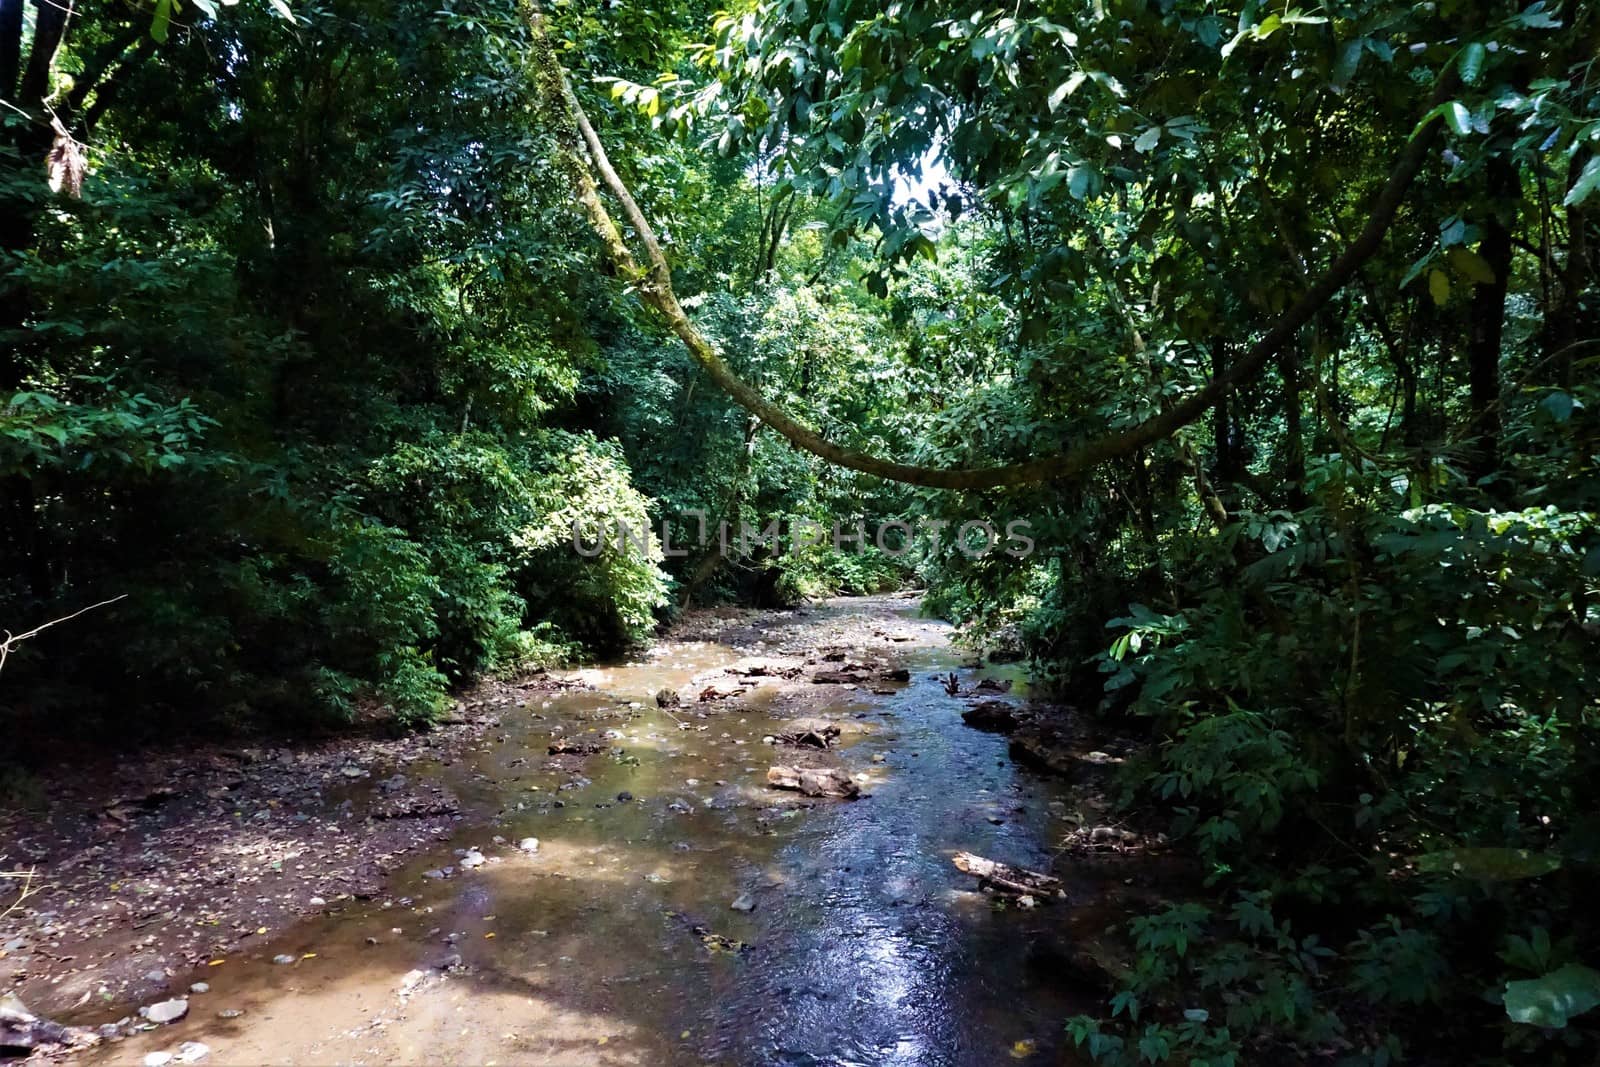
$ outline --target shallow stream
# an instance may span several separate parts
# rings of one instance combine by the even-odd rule
[[[914,601],[870,598],[821,604],[741,644],[664,642],[643,662],[580,673],[594,689],[531,693],[473,753],[449,763],[411,764],[403,773],[447,785],[470,814],[457,838],[395,874],[387,900],[343,902],[245,957],[192,976],[211,984],[182,1021],[101,1051],[98,1061],[140,1063],[145,1053],[203,1040],[213,1063],[413,1063],[919,1065],[1068,1062],[1061,1022],[1079,1009],[1050,962],[1063,925],[1060,909],[999,907],[950,863],[956,849],[1046,870],[1069,804],[1064,788],[1012,764],[1003,737],[968,729],[937,676],[955,670],[965,684],[1005,669],[965,669],[944,624],[916,618]],[[861,800],[808,800],[767,788],[765,770],[783,755],[764,742],[793,710],[777,685],[762,686],[699,717],[690,679],[753,654],[804,651],[853,631],[911,669],[911,681],[873,690],[817,685],[802,713],[836,720],[844,733],[830,760],[864,779]],[[550,760],[545,749],[555,736],[603,743],[608,752]],[[683,690],[690,702],[670,713],[656,708],[653,694],[664,688]],[[480,848],[488,862],[463,871],[455,849]],[[527,836],[540,840],[533,854],[516,847]]]

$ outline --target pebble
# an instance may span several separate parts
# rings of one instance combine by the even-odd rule
[[[312,896],[309,901],[309,905],[316,907],[324,906],[326,903],[325,899],[319,896]]]
[[[486,861],[484,856],[479,852],[475,850],[469,850],[460,860],[460,866],[467,869],[471,869],[483,865]]]
[[[211,1051],[210,1047],[202,1042],[194,1041],[188,1041],[180,1044],[178,1048],[176,1058],[179,1063],[192,1063],[200,1061],[209,1055]]]
[[[189,988],[190,994],[202,994],[209,993],[210,987],[208,983],[202,981],[193,983]]]
[[[529,853],[534,853],[538,851],[540,843],[538,838],[534,837],[528,837],[523,839],[519,842],[518,847],[522,852]]]
[[[166,1067],[173,1062],[175,1058],[173,1053],[165,1051],[158,1051],[147,1054],[142,1061],[144,1067]]]
[[[731,902],[730,907],[734,910],[742,912],[753,912],[756,907],[756,903],[753,897],[750,893],[742,893]]]
[[[273,963],[277,965],[287,965],[295,963],[296,959],[293,955],[281,954],[273,957]]]
[[[616,796],[616,800],[623,803],[630,802],[634,799],[633,793],[626,791],[621,791]]]
[[[435,880],[444,879],[446,876],[442,870],[436,869],[431,869],[423,872],[422,877],[426,879]]]
[[[221,1010],[217,1012],[217,1018],[227,1020],[235,1019],[240,1017],[244,1014],[243,1010],[231,1008]]]

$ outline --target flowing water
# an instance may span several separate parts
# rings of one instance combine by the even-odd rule
[[[715,643],[664,643],[644,662],[582,673],[596,689],[534,694],[524,708],[506,708],[498,735],[461,760],[404,770],[446,785],[483,818],[395,875],[388,900],[354,903],[302,924],[248,958],[198,974],[213,990],[192,999],[189,1019],[103,1050],[100,1061],[140,1063],[146,1053],[197,1039],[213,1049],[208,1062],[913,1065],[1068,1062],[1061,1022],[1087,1005],[1073,1000],[1050,964],[1063,926],[1060,908],[999,908],[949,861],[955,849],[1047,870],[1068,802],[1063,788],[1011,764],[1003,738],[966,728],[936,674],[955,670],[969,686],[983,672],[964,668],[943,624],[916,618],[914,601],[870,598],[829,602],[764,632],[765,648],[812,649],[831,633],[878,630],[878,643],[912,670],[890,694],[815,685],[803,712],[839,721],[845,733],[828,759],[866,777],[862,800],[806,800],[765,787],[765,769],[784,758],[761,739],[783,728],[792,701],[768,685],[699,717],[692,702],[672,715],[656,710],[652,695],[753,651]],[[550,761],[544,749],[554,735],[600,740],[621,752]],[[490,862],[443,879],[423,875],[459,862],[452,850],[480,846]],[[541,841],[531,856],[514,847],[528,835]],[[291,967],[270,962],[281,953],[298,958]]]

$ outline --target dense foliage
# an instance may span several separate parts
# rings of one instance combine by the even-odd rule
[[[730,9],[571,0],[546,12],[560,59],[665,246],[682,306],[740,376],[835,442],[931,468],[1017,463],[1091,443],[1146,422],[1241,365],[1239,385],[1179,430],[1065,479],[969,494],[910,488],[838,470],[796,451],[720,393],[599,254],[559,159],[574,149],[531,73],[528,26],[507,0],[106,5],[58,19],[59,5],[0,0],[0,527],[4,624],[15,631],[124,593],[126,598],[16,648],[5,666],[7,731],[252,725],[386,708],[402,723],[435,715],[451,684],[485,673],[622,649],[691,598],[781,599],[926,582],[930,604],[983,644],[1018,642],[1041,677],[1105,729],[1150,742],[1123,781],[1127,805],[1171,834],[1200,867],[1193,890],[1126,926],[1131,962],[1103,1013],[1062,1022],[1100,1062],[1593,1063],[1600,1047],[1600,930],[1584,903],[1599,889],[1600,809],[1595,800],[1600,553],[1596,367],[1600,365],[1600,15],[1582,4],[1365,0],[1311,8],[1164,0],[1070,0],[1009,6],[761,0]],[[910,550],[716,551],[716,528],[783,516],[842,526],[1027,520],[1037,549],[1025,561],[914,536]],[[1371,225],[1380,188],[1419,137],[1425,160],[1349,281],[1318,297],[1317,281]],[[573,550],[572,524],[615,520],[668,531],[689,553]],[[1254,368],[1253,346],[1305,300],[1314,311]]]

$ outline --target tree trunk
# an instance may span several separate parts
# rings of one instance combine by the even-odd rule
[[[1492,476],[1499,466],[1502,419],[1500,396],[1500,366],[1505,311],[1512,257],[1512,232],[1518,215],[1520,178],[1513,164],[1501,157],[1494,157],[1488,165],[1486,174],[1490,204],[1484,222],[1484,237],[1478,252],[1493,273],[1492,280],[1474,285],[1470,307],[1467,353],[1472,430],[1475,440],[1467,470],[1475,482]]]
[[[1237,452],[1234,445],[1230,413],[1230,397],[1226,394],[1219,396],[1213,414],[1213,434],[1216,459],[1216,480],[1221,488],[1237,479],[1238,471]],[[1212,375],[1214,379],[1225,374],[1227,367],[1227,356],[1224,342],[1219,337],[1211,343]]]
[[[1600,265],[1589,231],[1592,223],[1582,204],[1574,204],[1565,210],[1568,239],[1563,267],[1559,275],[1558,297],[1547,316],[1545,336],[1545,356],[1554,361],[1555,377],[1560,384],[1570,385],[1577,343],[1583,338],[1596,336],[1596,328],[1600,326],[1600,318],[1595,307],[1584,308],[1585,290],[1600,273]],[[1567,188],[1577,181],[1594,155],[1589,148],[1584,147],[1574,155],[1569,165]]]
[[[1290,506],[1297,509],[1304,506],[1305,460],[1302,419],[1302,393],[1300,355],[1297,346],[1291,343],[1282,350],[1278,360],[1283,388],[1282,402],[1285,425],[1284,464],[1284,481]]]

